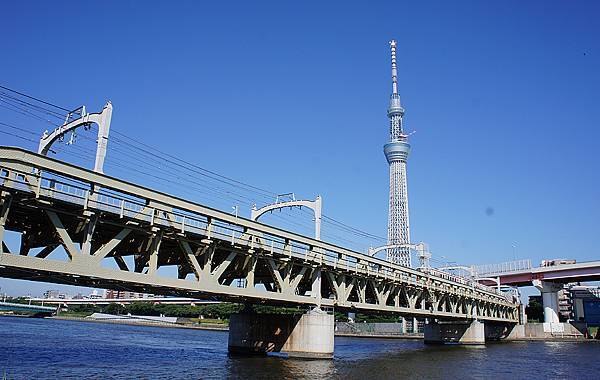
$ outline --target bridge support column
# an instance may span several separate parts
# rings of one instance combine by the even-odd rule
[[[405,317],[401,317],[402,330],[402,334],[407,334],[408,332],[407,325],[407,321]]]
[[[319,308],[315,308],[307,313],[300,315],[241,313],[231,315],[229,330],[228,349],[231,354],[254,355],[265,355],[272,352],[286,354],[290,357],[311,358],[332,358],[334,349],[334,316],[323,311]]]
[[[10,253],[10,252],[4,241],[5,229],[5,225],[8,215],[12,199],[12,196],[8,193],[0,192],[0,253]]]
[[[540,280],[534,280],[533,285],[541,292],[544,311],[544,331],[549,332],[555,329],[556,325],[560,324],[559,315],[558,317],[559,309],[558,292],[563,288],[562,285]]]
[[[442,321],[438,322],[431,321],[424,326],[424,340],[426,344],[436,344],[453,343],[469,345],[485,344],[485,332],[484,323],[476,320],[471,321],[458,321],[446,322]]]

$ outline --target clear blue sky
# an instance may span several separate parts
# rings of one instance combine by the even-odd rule
[[[1,84],[69,108],[85,104],[90,112],[99,110],[108,98],[114,105],[112,128],[203,167],[277,193],[293,192],[304,197],[323,196],[326,215],[377,235],[387,235],[388,168],[381,148],[388,138],[387,104],[391,89],[388,40],[398,39],[399,89],[406,110],[405,128],[418,131],[411,138],[413,149],[408,165],[410,213],[413,241],[427,241],[436,257],[467,264],[500,262],[517,258],[575,258],[581,261],[599,259],[600,180],[598,151],[600,110],[600,3],[596,1],[320,2],[46,2],[21,1],[4,3],[0,16]],[[110,142],[109,154],[114,166],[105,171],[230,211],[233,201],[210,199],[175,185],[153,183],[147,178],[118,168],[120,157]],[[41,133],[46,125],[0,108],[0,119]],[[0,286],[12,293],[35,292],[57,286],[0,280]],[[0,134],[0,144],[36,148],[34,143]],[[291,214],[305,225],[312,223],[306,213]],[[363,250],[373,243],[353,238]],[[338,233],[324,227],[324,236]],[[248,207],[242,206],[241,215],[249,215]]]

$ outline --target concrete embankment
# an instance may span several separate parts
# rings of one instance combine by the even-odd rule
[[[510,340],[523,341],[589,341],[576,327],[569,323],[525,323],[527,324],[514,326],[513,334],[509,338]]]
[[[168,322],[157,320],[146,320],[134,318],[99,318],[99,319],[87,317],[59,316],[49,317],[53,319],[87,322],[97,323],[120,324],[143,326],[161,327],[170,328],[196,329],[203,330],[224,331],[228,331],[228,326],[221,324],[199,323],[201,324],[193,323]]]
[[[405,333],[401,323],[360,323],[336,322],[335,327],[335,335],[339,336],[373,338],[410,339],[423,339],[423,333]]]

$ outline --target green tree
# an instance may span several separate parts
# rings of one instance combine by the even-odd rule
[[[102,308],[102,312],[108,314],[124,314],[125,312],[125,308],[121,305],[112,303],[107,305]]]
[[[544,320],[544,313],[543,306],[538,300],[534,298],[530,298],[528,306],[527,306],[525,311],[527,316],[528,321],[536,321],[540,322]]]

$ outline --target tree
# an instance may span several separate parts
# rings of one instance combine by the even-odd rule
[[[540,322],[544,320],[544,312],[543,305],[536,298],[530,297],[528,306],[527,306],[525,311],[527,316],[528,321],[535,321]]]
[[[122,314],[124,311],[124,309],[122,305],[112,303],[108,305],[103,308],[103,313],[112,314]]]

